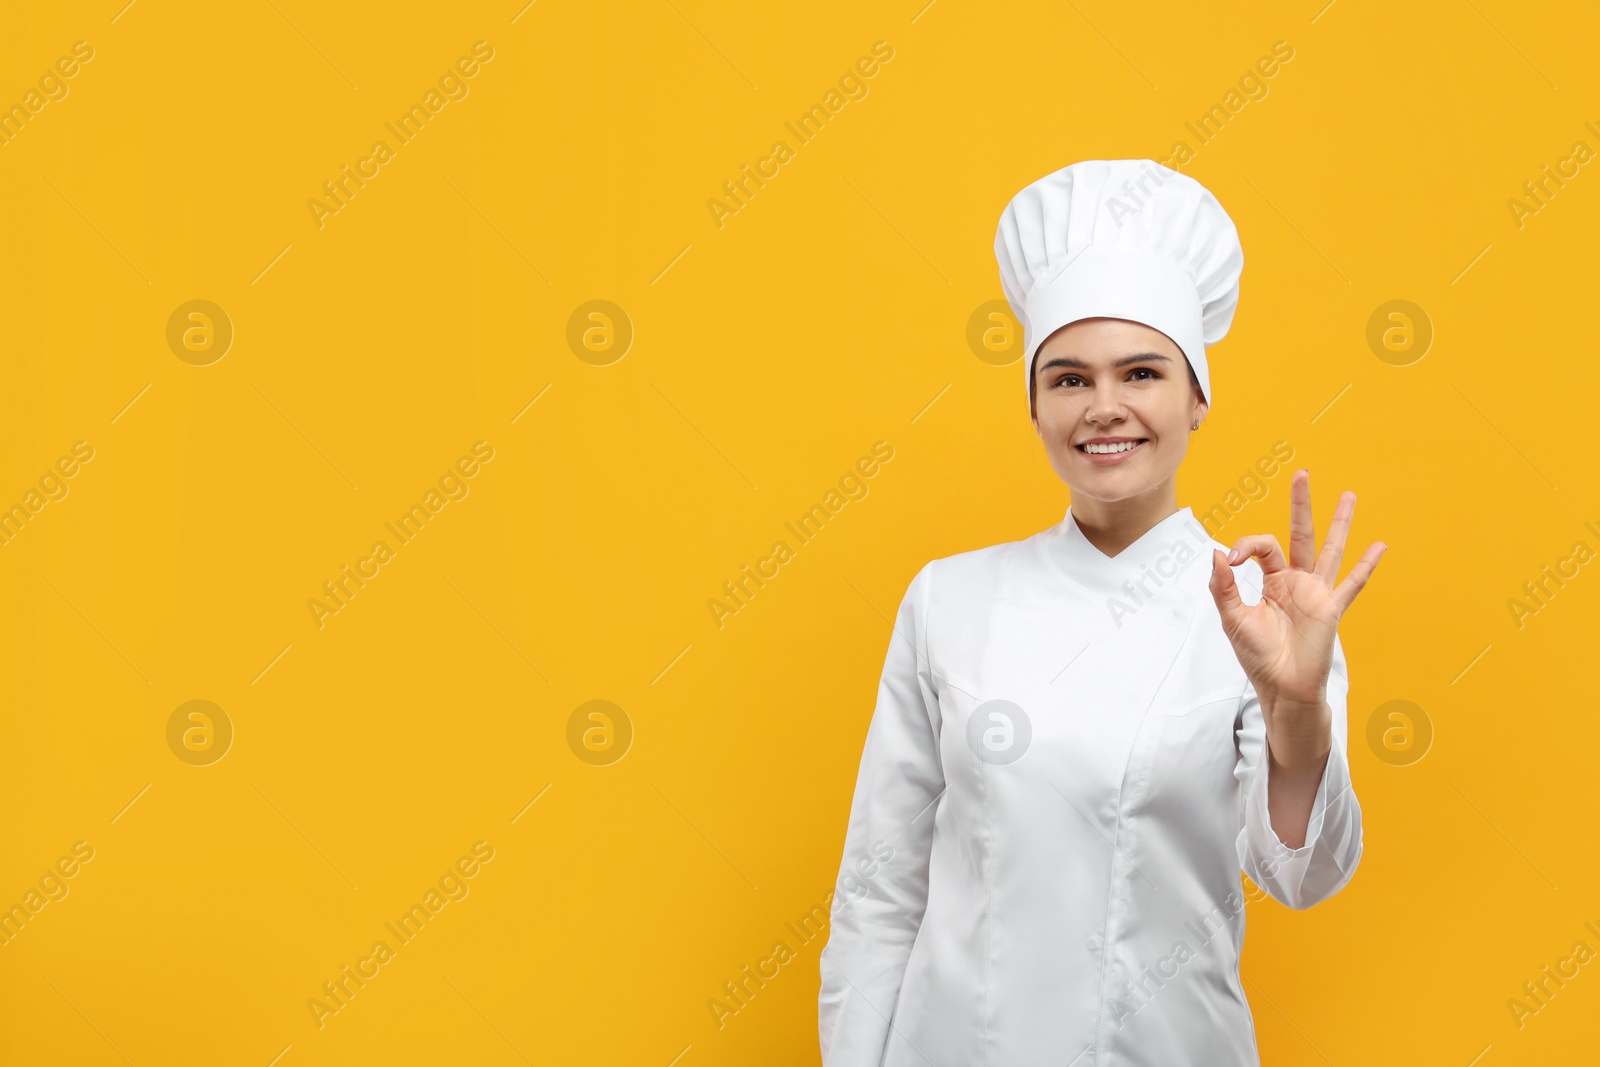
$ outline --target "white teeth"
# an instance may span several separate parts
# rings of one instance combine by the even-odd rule
[[[1082,446],[1084,451],[1095,454],[1110,454],[1130,450],[1140,442],[1130,441],[1112,444],[1089,444]]]

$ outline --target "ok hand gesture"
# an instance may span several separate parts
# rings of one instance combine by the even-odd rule
[[[1271,533],[1241,537],[1227,556],[1214,549],[1210,586],[1225,631],[1271,722],[1272,710],[1279,707],[1320,708],[1324,705],[1338,622],[1368,580],[1388,545],[1374,541],[1344,580],[1335,586],[1355,505],[1355,493],[1347,491],[1341,497],[1321,552],[1317,554],[1311,508],[1308,471],[1303,469],[1294,473],[1291,488],[1291,545],[1287,562],[1276,538]],[[1259,603],[1247,606],[1241,600],[1231,568],[1254,556],[1260,559],[1264,586]]]

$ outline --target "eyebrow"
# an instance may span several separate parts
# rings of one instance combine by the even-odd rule
[[[1169,356],[1153,352],[1146,352],[1120,357],[1111,364],[1112,370],[1131,364],[1150,361],[1172,362]],[[1090,366],[1082,361],[1067,357],[1055,357],[1037,368],[1037,373],[1042,374],[1051,368],[1058,367],[1088,370]]]

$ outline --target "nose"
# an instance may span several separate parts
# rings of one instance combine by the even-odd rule
[[[1086,421],[1102,425],[1122,420],[1127,416],[1117,382],[1102,380],[1094,385],[1086,402],[1083,414]]]

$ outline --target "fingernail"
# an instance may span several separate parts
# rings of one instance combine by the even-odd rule
[[[1238,549],[1233,549],[1229,551],[1227,558],[1230,564],[1238,561],[1239,554]]]

